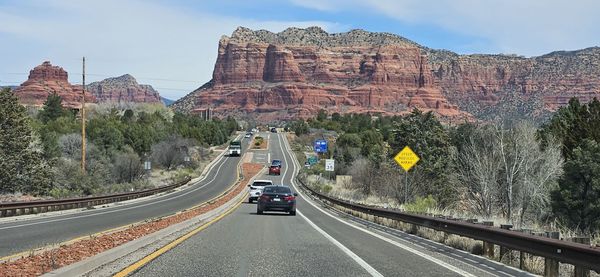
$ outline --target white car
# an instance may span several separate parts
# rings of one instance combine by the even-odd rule
[[[254,180],[252,184],[248,185],[249,189],[249,197],[248,202],[251,203],[259,198],[262,193],[264,187],[266,186],[273,185],[273,182],[270,180]]]

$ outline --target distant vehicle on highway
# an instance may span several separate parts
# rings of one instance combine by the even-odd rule
[[[249,189],[249,198],[248,202],[251,203],[256,200],[258,200],[258,199],[262,192],[264,187],[273,185],[273,182],[270,180],[254,180],[252,184],[248,185]]]
[[[245,138],[251,138],[253,134],[251,132],[247,132],[249,133],[246,133]]]
[[[241,142],[239,141],[232,141],[229,146],[228,151],[229,156],[240,156],[241,154]]]
[[[296,199],[297,193],[293,193],[290,187],[284,186],[272,185],[274,186],[264,186],[262,193],[258,199],[257,206],[257,214],[262,214],[266,211],[278,211],[287,212],[291,215],[296,215]]]
[[[270,129],[270,132],[275,133],[277,133],[277,129],[274,127]]]
[[[278,166],[271,165],[269,168],[269,170],[268,174],[271,175],[280,175],[281,173],[281,168],[282,167]]]
[[[272,166],[277,166],[281,168],[282,166],[282,164],[281,160],[275,159],[273,159],[271,165]]]
[[[273,159],[271,165],[269,168],[269,175],[280,175],[281,171],[282,164],[281,160]]]

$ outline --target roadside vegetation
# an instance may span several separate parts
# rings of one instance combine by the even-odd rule
[[[297,134],[293,147],[302,164],[310,152],[313,139],[324,138],[329,140],[329,150],[320,158],[335,158],[335,173],[330,176],[324,170],[323,161],[301,171],[300,177],[313,186],[330,195],[362,203],[402,209],[414,212],[445,214],[463,218],[474,218],[512,224],[517,228],[528,228],[560,231],[573,234],[598,236],[600,227],[600,101],[594,100],[586,105],[574,98],[568,105],[557,111],[549,121],[541,125],[525,121],[496,121],[472,123],[467,122],[454,126],[443,125],[433,114],[416,110],[404,116],[382,117],[378,116],[328,114],[323,110],[314,119],[296,121],[289,124],[288,128]],[[411,147],[422,159],[407,174],[394,162],[393,157],[406,146]],[[335,182],[335,175],[351,175],[351,182]]]
[[[176,113],[161,105],[140,104],[134,105],[113,105],[103,104],[86,106],[86,172],[81,171],[81,150],[82,146],[80,118],[76,112],[63,108],[59,95],[50,95],[41,110],[28,110],[18,103],[16,96],[7,89],[0,92],[0,194],[28,194],[44,197],[70,197],[130,191],[173,182],[194,174],[199,165],[206,162],[211,154],[209,147],[226,143],[233,132],[237,130],[239,124],[233,119],[204,121],[197,117]],[[153,172],[149,173],[143,168],[146,161],[151,162]]]

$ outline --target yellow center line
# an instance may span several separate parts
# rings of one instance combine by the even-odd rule
[[[240,206],[243,202],[246,197],[247,196],[243,196],[240,201],[236,203],[234,207],[231,208],[224,213],[184,235],[147,256],[119,272],[114,275],[114,277],[122,277],[127,276],[168,251],[172,249],[183,242],[204,229],[228,215]]]

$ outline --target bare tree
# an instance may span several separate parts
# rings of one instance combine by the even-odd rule
[[[458,178],[465,188],[469,205],[475,213],[488,217],[492,216],[498,201],[498,195],[500,191],[498,183],[500,176],[500,172],[501,162],[499,148],[491,129],[484,126],[477,129],[467,143],[462,152],[458,154]]]
[[[550,141],[545,149],[541,149],[540,145],[536,138],[536,129],[531,123],[520,123],[515,130],[520,144],[523,148],[528,149],[524,161],[523,172],[519,181],[520,185],[520,192],[519,190],[520,202],[519,226],[523,226],[526,213],[531,209],[535,209],[537,215],[541,211],[547,210],[550,200],[550,192],[556,185],[557,179],[562,173],[563,158],[562,158],[560,144],[556,142]]]
[[[120,153],[115,156],[113,166],[113,175],[115,179],[118,183],[125,182],[130,183],[138,179],[144,175],[144,171],[142,165],[142,163],[139,157],[133,150],[129,148],[124,153]]]
[[[558,144],[550,144],[546,149],[542,150],[536,136],[536,129],[531,123],[521,122],[509,128],[502,124],[497,124],[478,127],[466,145],[458,155],[458,179],[463,185],[467,193],[467,199],[474,211],[484,216],[492,216],[498,207],[502,207],[504,217],[512,223],[517,215],[519,219],[518,223],[522,227],[526,215],[533,207],[539,210],[547,208],[551,188],[555,185],[558,177],[561,173],[562,161]]]
[[[377,173],[372,168],[368,159],[364,158],[359,158],[353,162],[349,170],[349,174],[353,176],[353,182],[357,188],[359,188],[365,196],[370,194],[377,181],[376,179]]]
[[[159,164],[168,170],[170,170],[184,162],[184,157],[189,154],[188,151],[194,144],[192,140],[183,138],[179,136],[174,136],[169,137],[165,140],[158,143],[152,146],[152,158],[155,162]]]
[[[531,143],[523,143],[530,141],[528,137],[530,134],[524,131],[524,125],[519,124],[512,128],[507,128],[501,122],[494,125],[500,153],[500,157],[502,162],[503,184],[504,185],[502,198],[504,201],[505,218],[511,222],[513,221],[513,212],[515,204],[514,198],[520,184],[518,179],[523,170],[529,154]]]
[[[73,134],[68,134],[60,136],[58,140],[58,143],[62,153],[63,157],[71,159],[81,159],[81,150],[82,142],[81,135],[76,133],[71,133]]]

